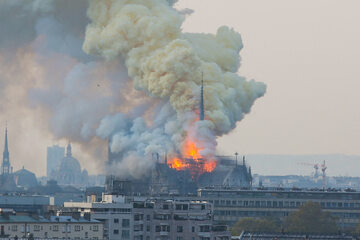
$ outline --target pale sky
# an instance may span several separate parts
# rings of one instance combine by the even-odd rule
[[[215,33],[218,28],[223,25],[232,27],[241,34],[244,46],[240,54],[242,59],[239,75],[267,84],[267,92],[264,97],[257,100],[251,111],[232,133],[219,139],[218,151],[222,154],[230,155],[236,152],[243,154],[337,154],[360,155],[359,141],[360,137],[360,97],[358,93],[360,86],[359,78],[360,74],[360,13],[360,1],[355,0],[214,0],[179,0],[176,7],[180,9],[188,8],[194,11],[186,20],[183,26],[184,32],[194,32]],[[37,109],[21,109],[25,103],[9,98],[5,95],[0,105],[0,118],[2,126],[7,119],[11,130],[9,134],[11,160],[15,171],[23,166],[40,176],[45,174],[47,146],[58,143],[65,146],[67,139],[57,140],[48,132],[46,118],[37,117]],[[80,146],[73,144],[74,155],[91,173],[95,173],[104,159],[92,160],[95,156],[89,156],[89,150],[94,145]],[[57,42],[57,35],[62,30],[46,28],[47,21],[42,21],[40,25],[32,26],[33,22],[27,21],[23,28],[34,27],[33,31],[24,37],[16,37],[20,42],[23,38],[33,46],[42,42],[42,37],[34,38],[42,25],[46,34],[54,34],[54,46],[58,46],[62,39]],[[18,70],[5,67],[9,59],[2,56],[0,51],[0,95],[2,86],[1,65],[4,66],[5,79],[29,78],[29,85],[37,82],[30,76],[15,76]],[[262,165],[261,161],[253,164],[255,173],[276,174],[291,172],[291,165],[283,169],[276,165],[276,171],[271,169],[271,164],[265,163],[267,172],[260,169]],[[28,63],[34,76],[41,75],[41,68],[33,67],[28,60],[32,60],[32,56],[28,54],[26,59],[18,64],[26,69]],[[85,7],[79,21],[73,21],[78,23],[78,28],[85,32]],[[71,50],[82,58],[81,42],[76,42]],[[353,163],[357,161],[353,159],[349,169],[353,169],[352,175],[360,171],[360,166]],[[0,10],[0,33],[7,22],[1,22],[1,13],[6,20],[6,12]],[[55,20],[71,22],[72,18],[65,16],[56,16]],[[21,28],[12,28],[10,33],[16,36],[22,33]],[[332,176],[340,173],[336,171],[338,164],[331,167]],[[0,148],[3,146],[3,131],[0,131]],[[83,8],[79,2],[74,3],[79,10]],[[17,110],[6,106],[21,106]],[[0,34],[0,42],[7,37]],[[20,89],[16,94],[25,95]],[[78,37],[84,33],[74,33]],[[5,74],[15,73],[14,77]],[[14,22],[22,18],[17,16]]]
[[[217,28],[222,25],[228,25],[241,33],[244,45],[241,52],[242,62],[239,72],[243,76],[267,83],[267,94],[255,103],[252,110],[231,134],[220,139],[218,148],[225,153],[232,153],[236,151],[247,154],[327,154],[331,153],[360,154],[359,140],[360,136],[360,97],[359,93],[360,60],[360,27],[359,1],[313,0],[290,1],[286,0],[182,0],[177,4],[181,8],[189,8],[195,11],[184,23],[184,31],[215,33]]]

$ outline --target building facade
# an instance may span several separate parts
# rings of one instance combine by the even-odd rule
[[[103,223],[95,220],[92,220],[81,217],[75,218],[71,216],[53,216],[45,217],[37,215],[19,215],[12,211],[3,211],[2,209],[0,219],[0,237],[7,238],[27,238],[31,237],[35,239],[68,239],[81,240],[85,239],[100,240],[104,239],[103,236]]]
[[[214,225],[212,204],[200,201],[185,201],[163,200],[129,199],[125,197],[112,195],[104,195],[102,202],[82,203],[69,202],[64,204],[65,207],[73,212],[81,212],[81,216],[89,213],[92,219],[98,220],[104,222],[104,233],[106,238],[110,240],[120,239],[143,240],[189,240],[229,240],[232,236],[225,225]]]
[[[337,218],[337,222],[340,228],[354,227],[359,223],[360,215],[360,192],[333,191],[307,190],[297,189],[251,190],[227,189],[198,189],[198,196],[201,200],[205,200],[214,204],[214,220],[218,222],[223,222],[232,225],[244,217],[261,217],[272,216],[282,218],[288,216],[290,212],[297,211],[298,207],[308,202],[318,202],[323,210],[329,212],[333,216]]]

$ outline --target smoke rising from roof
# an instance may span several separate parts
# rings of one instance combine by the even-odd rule
[[[219,28],[216,35],[182,33],[181,28],[184,17],[172,7],[170,2],[163,0],[131,1],[91,1],[88,11],[88,15],[91,21],[87,28],[83,49],[87,53],[101,56],[108,60],[119,58],[125,59],[125,65],[136,89],[151,97],[154,104],[163,106],[155,109],[162,111],[160,115],[156,112],[150,117],[142,116],[125,125],[125,128],[112,131],[107,131],[107,135],[97,131],[103,136],[109,137],[111,141],[111,152],[121,153],[120,166],[110,169],[127,169],[124,171],[143,169],[143,161],[149,161],[148,155],[154,152],[160,153],[173,151],[180,152],[182,144],[187,137],[196,142],[201,149],[200,155],[211,157],[215,155],[216,138],[231,131],[250,109],[256,99],[264,95],[266,88],[264,84],[238,76],[236,72],[240,64],[239,52],[242,48],[241,36],[233,30],[226,27]],[[206,120],[197,122],[201,77],[204,72],[205,112]],[[104,125],[109,124],[113,127],[117,124],[102,121],[102,129],[108,129]]]
[[[236,75],[240,62],[239,52],[242,47],[241,36],[230,28],[220,27],[216,35],[204,34],[182,33],[181,28],[185,14],[191,14],[189,10],[177,11],[171,6],[177,1],[153,0],[117,1],[90,1],[89,8],[87,1],[9,0],[0,2],[0,37],[0,52],[0,99],[3,112],[2,122],[7,118],[12,126],[19,126],[21,132],[31,132],[34,126],[39,130],[27,136],[10,136],[17,146],[10,146],[10,150],[16,152],[16,147],[30,146],[19,158],[36,158],[36,152],[45,152],[45,146],[40,146],[36,149],[28,144],[34,137],[40,139],[70,139],[80,144],[85,152],[90,152],[100,159],[105,159],[105,145],[103,139],[110,139],[110,149],[123,159],[110,166],[108,171],[115,174],[129,174],[137,177],[145,174],[153,164],[151,154],[156,152],[160,154],[179,152],[186,136],[197,141],[203,156],[214,156],[216,148],[216,137],[229,133],[250,109],[256,99],[265,94],[265,85]],[[202,71],[204,75],[205,121],[197,121]],[[81,50],[82,43],[85,53]]]

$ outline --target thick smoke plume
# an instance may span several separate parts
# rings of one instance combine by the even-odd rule
[[[266,88],[264,84],[253,81],[247,81],[242,77],[238,76],[236,72],[240,64],[239,52],[243,47],[240,35],[227,27],[220,27],[215,35],[209,34],[200,34],[182,33],[181,26],[184,20],[184,16],[174,9],[169,1],[161,0],[139,0],[125,1],[109,0],[105,1],[91,1],[88,11],[88,16],[91,21],[86,30],[86,35],[83,48],[86,53],[102,56],[108,60],[120,58],[125,60],[125,64],[134,87],[151,98],[152,113],[132,119],[122,115],[114,115],[103,119],[96,133],[104,138],[110,138],[112,152],[121,156],[121,160],[116,168],[112,168],[115,172],[123,169],[130,170],[130,174],[138,175],[147,170],[151,166],[150,153],[172,153],[181,152],[182,146],[187,139],[196,143],[201,155],[212,158],[215,154],[216,146],[216,138],[231,131],[250,109],[256,99],[264,95]],[[205,121],[197,121],[202,73],[204,78]]]
[[[106,159],[106,140],[110,142],[110,149],[119,159],[109,166],[110,173],[138,177],[146,174],[156,160],[152,154],[182,154],[184,142],[190,139],[201,149],[201,154],[208,157],[214,156],[216,148],[216,137],[229,133],[250,109],[256,99],[264,94],[266,85],[238,76],[236,72],[240,65],[239,51],[243,48],[240,35],[228,27],[221,27],[215,35],[183,33],[181,28],[185,15],[190,14],[191,10],[175,10],[172,5],[177,1],[153,0],[92,1],[52,0],[2,0],[0,4],[0,96],[1,123],[9,122],[12,157],[14,163],[38,162],[37,169],[42,169],[45,158],[45,147],[54,139],[69,141],[82,147],[83,159],[79,159],[88,168],[94,157],[99,159],[98,166],[103,166]],[[201,75],[204,75],[205,121],[198,121]],[[27,144],[37,138],[38,145]]]

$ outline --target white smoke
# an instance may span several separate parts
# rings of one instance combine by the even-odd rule
[[[105,142],[98,139],[110,140],[110,151],[120,159],[107,168],[110,173],[138,177],[147,173],[157,159],[152,157],[154,152],[161,155],[181,153],[185,139],[193,140],[201,150],[202,155],[212,157],[216,150],[216,137],[230,132],[250,109],[256,99],[265,94],[265,85],[236,75],[240,63],[239,51],[243,48],[240,35],[228,27],[221,27],[215,35],[182,33],[181,28],[185,15],[192,13],[189,9],[177,10],[173,8],[175,0],[156,0],[90,1],[86,18],[85,13],[88,3],[83,0],[64,0],[60,1],[46,0],[5,0],[0,2],[0,86],[0,101],[7,104],[0,107],[6,117],[12,116],[25,133],[36,126],[42,134],[33,134],[49,138],[49,130],[56,139],[69,139],[81,144],[86,152],[99,153]],[[198,121],[201,74],[204,73],[205,121]],[[102,153],[96,156],[103,160],[106,156]],[[28,118],[18,118],[25,113]],[[27,151],[23,155],[24,160],[28,155]],[[37,151],[43,151],[39,145]]]
[[[265,84],[248,80],[236,74],[240,61],[239,52],[243,46],[240,35],[233,30],[226,27],[219,28],[216,35],[208,34],[190,34],[181,32],[181,26],[184,19],[182,14],[172,7],[173,3],[165,0],[109,1],[91,1],[88,11],[88,15],[91,21],[86,30],[86,35],[83,47],[84,51],[90,54],[99,55],[109,60],[119,58],[124,59],[130,77],[133,81],[134,87],[150,96],[154,102],[163,106],[162,111],[135,119],[127,124],[117,120],[112,121],[104,120],[97,132],[99,136],[111,138],[111,151],[121,155],[121,160],[117,169],[142,169],[149,160],[148,155],[152,152],[180,152],[185,139],[191,139],[202,149],[200,153],[209,157],[214,156],[216,148],[216,137],[229,133],[251,108],[255,100],[265,94]],[[197,121],[197,113],[199,109],[199,102],[200,86],[202,73],[204,73],[204,79],[205,121]],[[116,126],[115,121],[122,125],[123,129]],[[130,170],[130,174],[137,172]]]

